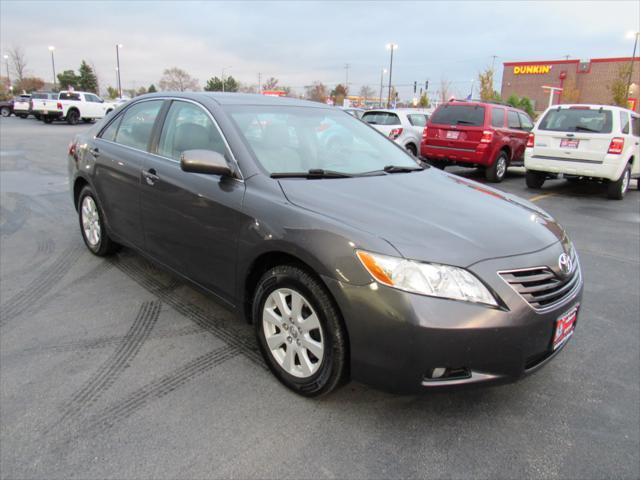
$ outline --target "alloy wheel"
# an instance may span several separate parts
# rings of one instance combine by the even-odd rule
[[[506,160],[504,156],[500,156],[497,161],[496,172],[497,178],[501,178],[505,175],[506,171]]]
[[[101,231],[100,220],[97,206],[94,200],[91,196],[87,196],[82,200],[81,211],[81,219],[85,238],[90,247],[94,248],[99,245],[101,237]]]
[[[307,378],[316,373],[322,363],[324,355],[324,338],[319,318],[308,300],[297,291],[286,288],[280,288],[273,291],[267,298],[264,304],[262,314],[262,325],[265,338],[270,354],[285,372],[297,378]]]

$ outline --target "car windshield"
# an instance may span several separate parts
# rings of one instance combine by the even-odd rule
[[[310,170],[318,170],[356,175],[374,171],[381,171],[390,166],[418,168],[417,162],[400,148],[370,127],[345,112],[326,108],[263,106],[231,106],[226,108],[242,136],[263,168],[271,174],[306,172]]]
[[[452,105],[446,104],[436,110],[436,112],[431,116],[430,120],[432,124],[473,126],[482,126],[484,123],[485,109],[483,106],[473,105]]]
[[[540,123],[538,129],[543,130],[567,132],[607,133],[611,133],[612,129],[612,115],[611,110],[582,108],[557,108],[547,112],[547,113]]]

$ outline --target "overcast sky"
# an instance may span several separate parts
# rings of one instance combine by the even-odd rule
[[[26,53],[29,73],[51,81],[52,73],[48,45],[55,45],[56,70],[77,69],[82,59],[94,63],[103,89],[107,85],[115,86],[115,45],[122,42],[121,69],[124,88],[136,88],[158,82],[164,68],[176,66],[187,71],[203,85],[209,77],[221,75],[222,69],[244,83],[257,84],[259,71],[263,78],[273,76],[301,93],[305,86],[316,80],[331,86],[346,81],[345,64],[349,64],[349,81],[352,93],[365,84],[379,91],[381,69],[389,65],[389,53],[384,46],[391,41],[399,45],[394,55],[393,84],[398,84],[401,98],[411,98],[414,79],[421,84],[427,79],[434,94],[442,77],[452,81],[457,95],[467,94],[478,71],[491,64],[493,55],[497,56],[496,67],[505,61],[562,59],[565,55],[583,59],[603,57],[632,56],[633,41],[624,37],[627,32],[640,30],[640,1],[501,2],[461,1],[435,2],[212,2],[145,2],[123,1],[46,2],[1,0],[0,5],[0,39],[3,54],[12,46],[21,46]]]

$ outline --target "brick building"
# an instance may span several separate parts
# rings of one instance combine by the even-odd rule
[[[504,63],[501,92],[502,98],[506,99],[512,94],[529,97],[534,102],[534,109],[538,112],[543,111],[549,104],[549,91],[542,88],[544,86],[558,87],[563,88],[563,92],[555,93],[553,103],[584,103],[609,104],[613,102],[611,90],[611,86],[620,75],[620,69],[629,66],[632,60],[631,56],[623,58],[606,58],[592,59],[588,61],[574,60],[560,60]],[[640,112],[640,58],[636,57],[634,61],[630,92],[630,101],[635,110]]]

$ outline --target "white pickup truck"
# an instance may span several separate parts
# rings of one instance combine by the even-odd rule
[[[105,101],[93,93],[77,91],[61,91],[56,99],[41,99],[33,100],[33,104],[32,111],[35,115],[39,115],[45,123],[51,123],[56,119],[62,119],[73,125],[78,124],[81,120],[87,123],[91,122],[95,119],[102,118],[116,108],[115,104]]]

